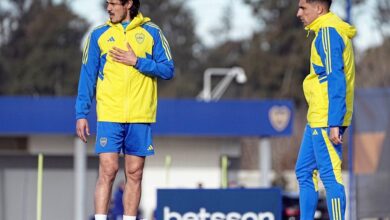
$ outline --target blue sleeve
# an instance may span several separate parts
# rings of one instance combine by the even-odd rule
[[[95,95],[96,89],[97,78],[99,66],[100,49],[98,45],[98,40],[95,31],[90,36],[85,46],[83,54],[82,63],[78,88],[78,93],[76,101],[76,119],[86,118],[90,110],[93,99]]]
[[[324,64],[328,78],[328,97],[329,101],[328,116],[328,126],[333,127],[338,126],[342,126],[346,112],[346,82],[344,70],[344,65],[343,54],[345,47],[344,41],[335,28],[322,28],[319,34],[318,41],[316,48],[319,53],[321,57],[322,63]]]
[[[146,28],[153,37],[154,43],[152,51],[152,55],[149,55],[145,58],[138,58],[135,68],[139,70],[141,73],[152,76],[161,78],[165,80],[168,80],[174,77],[174,65],[171,54],[168,42],[162,33],[160,29],[148,27]]]

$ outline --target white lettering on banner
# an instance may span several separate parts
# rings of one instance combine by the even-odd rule
[[[247,212],[249,213],[245,213],[242,217],[242,220],[248,220],[257,219],[257,217],[256,213],[252,212]]]
[[[217,212],[210,213],[204,208],[200,208],[199,213],[191,212],[187,212],[182,215],[181,214],[177,212],[171,211],[169,207],[164,207],[164,220],[275,220],[275,215],[271,212],[264,212],[258,213],[252,212],[248,212],[241,215],[240,213],[236,212],[231,212],[227,213]]]
[[[210,220],[222,220],[226,217],[225,216],[223,213],[219,212],[214,212],[216,213],[212,213],[214,214],[210,216]],[[206,210],[204,209],[203,209],[204,211]]]
[[[192,212],[189,212],[183,215],[183,219],[188,220],[197,220],[198,219],[197,214]]]
[[[235,212],[229,212],[231,213],[227,213],[226,218],[226,220],[239,220],[241,219],[241,215],[239,213]]]

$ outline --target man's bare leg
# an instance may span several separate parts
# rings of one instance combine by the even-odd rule
[[[140,202],[141,194],[141,185],[144,165],[145,161],[145,157],[142,157],[130,155],[125,155],[125,170],[126,182],[124,190],[123,204],[124,208],[124,216],[137,216],[138,207]]]
[[[100,153],[99,156],[99,176],[96,184],[95,195],[95,210],[96,214],[102,214],[106,215],[108,211],[110,199],[111,199],[112,186],[119,168],[118,160],[119,156],[117,153]]]

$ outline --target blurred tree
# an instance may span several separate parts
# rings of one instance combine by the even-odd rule
[[[0,88],[0,94],[5,95],[76,95],[81,56],[80,42],[88,26],[85,20],[74,14],[69,8],[65,1],[45,0],[16,0],[8,2],[10,6],[7,13],[4,9],[0,11],[0,69],[1,73]]]
[[[236,86],[228,90],[226,96],[231,97],[260,98],[293,98],[297,101],[303,100],[301,84],[304,78],[309,71],[309,52],[311,39],[308,39],[301,23],[295,16],[297,9],[297,1],[292,5],[290,0],[243,0],[244,3],[250,5],[254,14],[257,18],[261,30],[253,35],[251,39],[238,42],[228,41],[219,45],[211,50],[207,57],[207,61],[214,66],[218,65],[226,67],[238,65],[244,68],[249,79],[242,90]]]
[[[389,75],[390,65],[388,59],[390,48],[390,39],[389,37],[384,40],[382,45],[366,50],[363,55],[361,60],[357,65],[357,70],[356,83],[358,88],[383,87],[390,87],[390,73]]]
[[[390,34],[389,30],[390,20],[390,1],[386,0],[380,0],[376,1],[377,14],[376,18],[377,22],[380,27],[381,32],[383,36],[389,36]]]
[[[220,42],[224,42],[229,40],[231,32],[233,28],[233,0],[228,0],[227,3],[222,10],[222,14],[221,21],[219,25],[219,26],[214,27],[210,32],[216,39],[216,41]]]
[[[200,90],[203,70],[201,63],[204,49],[195,33],[195,25],[192,13],[185,5],[185,0],[141,0],[141,12],[146,16],[151,18],[153,22],[157,24],[162,30],[170,45],[175,65],[175,77],[173,81],[165,82],[162,79],[159,83],[159,94],[163,97],[195,97]]]
[[[376,24],[381,33],[384,40],[383,41],[382,45],[376,47],[370,48],[363,52],[357,65],[357,75],[356,80],[358,88],[359,87],[367,88],[372,87],[390,87],[390,73],[389,75],[390,64],[388,61],[388,57],[390,49],[390,34],[389,30],[390,20],[390,1],[386,0],[379,0],[375,2],[376,11],[377,11],[375,18]]]

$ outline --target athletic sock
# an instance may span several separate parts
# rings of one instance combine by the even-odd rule
[[[136,216],[127,216],[123,215],[123,220],[136,220]]]
[[[95,214],[95,220],[107,220],[107,215],[101,214]]]

